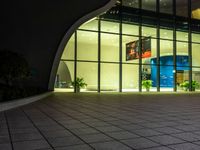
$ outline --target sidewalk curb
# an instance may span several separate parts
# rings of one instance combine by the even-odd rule
[[[14,100],[12,101],[4,102],[0,103],[0,112],[8,110],[14,108],[18,107],[34,102],[47,97],[53,94],[53,92],[48,92],[34,96],[29,97],[21,99]]]

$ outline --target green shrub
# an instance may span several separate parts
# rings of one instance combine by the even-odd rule
[[[16,85],[16,82],[19,81],[19,82],[24,79],[28,78],[30,76],[30,72],[28,63],[25,59],[25,58],[18,54],[14,52],[7,50],[2,50],[4,51],[0,51],[0,79],[2,82],[2,84],[5,84],[7,86],[11,86]]]
[[[27,88],[23,86],[23,84],[24,80],[30,77],[30,72],[28,63],[25,58],[17,53],[7,50],[0,50],[0,101],[4,101],[21,98],[28,96],[29,96],[28,92],[29,93]]]
[[[142,86],[147,90],[145,91],[149,91],[152,86],[152,82],[154,81],[151,80],[142,80]]]
[[[190,87],[189,81],[184,81],[184,82],[180,84],[180,88],[181,87],[186,91],[190,90],[189,89],[189,85]],[[199,88],[200,85],[197,81],[193,80],[192,83],[192,91],[195,91],[196,88]]]

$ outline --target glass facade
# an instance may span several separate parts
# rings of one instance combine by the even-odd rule
[[[85,23],[79,27],[71,37],[66,46],[63,53],[58,70],[55,87],[60,88],[66,88],[70,91],[74,91],[71,82],[78,77],[82,77],[87,84],[86,88],[81,90],[101,92],[106,91],[117,91],[121,92],[132,91],[147,91],[142,87],[143,80],[152,80],[152,86],[149,91],[182,91],[186,88],[182,86],[185,81],[189,83],[187,89],[193,91],[193,80],[200,84],[200,36],[198,22],[198,18],[193,16],[193,11],[197,9],[198,3],[194,9],[193,4],[187,0],[162,0],[158,1],[152,0],[123,0],[117,5],[105,13]],[[200,89],[197,85],[195,90]],[[180,11],[184,9],[184,14]]]

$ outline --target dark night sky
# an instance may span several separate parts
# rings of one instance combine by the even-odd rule
[[[58,46],[66,32],[71,26],[79,18],[92,11],[104,5],[108,0],[75,0],[71,1],[67,0],[22,0],[18,1],[12,0],[2,0],[0,5],[1,17],[1,26],[0,31],[1,39],[0,50],[5,49],[5,48],[14,51],[23,55],[27,59],[32,71],[35,73],[33,78],[28,84],[46,89],[47,89],[49,80],[50,73],[52,65]]]

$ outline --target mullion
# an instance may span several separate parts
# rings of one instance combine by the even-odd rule
[[[139,86],[139,92],[142,92],[142,56],[141,58],[142,54],[142,0],[139,0],[139,30],[138,28],[139,32],[139,65],[138,69],[139,73],[138,72],[139,79],[138,77],[139,82],[138,80]]]
[[[75,40],[74,44],[75,48],[74,46],[74,81],[77,81],[76,80],[77,78],[77,31],[75,31],[74,38],[74,42]],[[74,88],[74,93],[76,93],[77,92],[76,87],[76,82],[75,83]]]
[[[173,32],[173,83],[174,83],[173,87],[173,91],[176,92],[177,90],[177,68],[176,63],[177,65],[176,61],[177,62],[176,58],[177,52],[177,43],[175,42],[177,42],[176,38],[177,40],[176,27],[176,0],[173,0],[173,12],[174,20],[173,18],[174,23]]]
[[[120,4],[120,13],[119,11],[120,15],[120,19],[119,30],[119,36],[120,34],[119,41],[119,92],[122,92],[122,16],[121,7],[122,7]]]
[[[192,40],[191,25],[191,0],[188,0],[188,50],[189,64],[189,91],[192,91]]]
[[[102,92],[101,91],[101,20],[99,17],[98,24],[98,93]]]
[[[157,38],[157,63],[156,61],[157,67],[157,77],[156,79],[157,83],[156,81],[157,85],[157,90],[159,93],[160,89],[160,15],[159,17],[160,9],[160,0],[157,0],[156,2],[156,6],[157,20],[157,26],[156,30]]]

